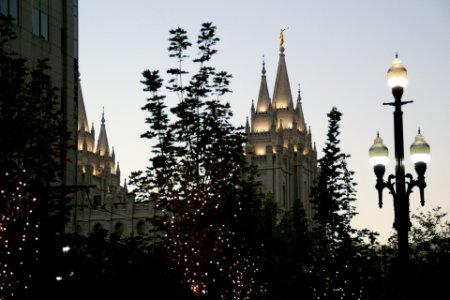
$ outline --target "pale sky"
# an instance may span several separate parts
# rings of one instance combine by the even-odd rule
[[[341,131],[341,149],[349,155],[349,168],[355,172],[355,180],[358,184],[356,208],[359,214],[352,224],[358,228],[366,228],[381,233],[380,242],[384,243],[393,231],[393,204],[391,195],[384,190],[384,208],[378,209],[374,172],[368,161],[368,150],[372,144],[378,130],[390,152],[391,163],[387,168],[386,175],[394,173],[393,107],[381,103],[394,101],[385,77],[396,51],[408,71],[408,83],[402,100],[414,100],[414,103],[403,106],[406,172],[417,176],[409,159],[409,148],[419,127],[426,140],[430,144],[432,157],[426,174],[425,207],[420,207],[417,188],[411,196],[411,213],[425,212],[440,205],[446,213],[450,210],[448,191],[450,181],[450,0],[340,0],[262,0],[256,1],[234,0],[167,0],[163,1],[141,0],[120,1],[116,0],[79,0],[79,61],[82,86],[89,124],[94,123],[98,135],[102,111],[104,107],[109,145],[113,147],[122,172],[122,183],[134,170],[142,170],[149,165],[150,142],[139,137],[147,128],[144,122],[146,115],[141,109],[148,96],[142,91],[141,74],[145,69],[165,71],[175,65],[175,60],[168,58],[168,30],[180,27],[188,31],[191,43],[195,44],[201,23],[210,22],[217,26],[217,35],[221,39],[217,47],[219,52],[211,63],[219,70],[225,70],[233,75],[231,86],[233,93],[226,97],[234,112],[233,125],[244,125],[250,110],[252,99],[257,100],[261,75],[262,57],[265,56],[269,92],[272,96],[279,51],[279,29],[290,27],[284,34],[285,55],[293,96],[295,97],[300,83],[305,120],[321,157],[327,131],[327,114],[334,105],[342,112]],[[169,101],[176,101],[175,95],[167,94]],[[197,51],[193,48],[191,54],[193,58]]]

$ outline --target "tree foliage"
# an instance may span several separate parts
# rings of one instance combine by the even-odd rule
[[[145,171],[132,173],[131,184],[137,187],[135,192],[138,199],[147,199],[153,202],[157,211],[153,221],[167,249],[173,267],[182,270],[183,280],[197,297],[211,299],[247,299],[262,292],[263,287],[255,281],[257,253],[250,234],[255,231],[247,220],[258,208],[259,197],[254,186],[254,174],[246,163],[242,145],[245,141],[241,129],[231,125],[230,120],[232,114],[229,103],[223,103],[221,97],[230,92],[229,87],[231,75],[224,71],[217,71],[210,64],[210,60],[217,51],[215,47],[219,39],[216,35],[216,27],[209,23],[203,23],[197,39],[198,56],[191,61],[199,70],[187,80],[188,73],[183,64],[189,57],[187,51],[191,46],[186,31],[181,28],[170,30],[169,47],[169,56],[176,59],[177,67],[169,69],[167,73],[171,76],[166,89],[178,96],[178,103],[168,109],[165,96],[162,92],[163,80],[157,71],[144,70],[143,75],[144,91],[150,94],[143,109],[150,115],[145,119],[150,129],[141,136],[155,141],[152,149],[151,164]]]
[[[411,271],[410,278],[411,285],[409,286],[411,299],[445,299],[450,297],[450,293],[446,287],[447,282],[449,282],[450,278],[448,270],[450,266],[450,224],[447,213],[442,211],[442,207],[436,207],[426,212],[420,212],[412,214],[413,225],[409,233],[410,255],[410,267]],[[398,250],[397,237],[394,235],[389,238],[389,247],[392,253],[388,257],[387,261],[391,264],[395,264],[395,252]]]
[[[366,271],[368,264],[367,257],[362,257],[362,251],[367,250],[363,245],[363,239],[369,232],[355,230],[351,225],[351,220],[356,214],[354,203],[356,199],[356,184],[353,180],[353,171],[349,171],[347,160],[350,156],[342,152],[340,148],[340,124],[342,113],[334,106],[327,115],[329,121],[327,137],[322,157],[318,160],[319,164],[319,175],[311,194],[315,214],[314,218],[315,224],[313,229],[314,235],[314,263],[312,267],[314,295],[319,299],[360,299],[363,294]]]
[[[66,133],[60,110],[55,88],[51,87],[46,60],[38,61],[34,69],[27,67],[27,61],[8,50],[15,36],[10,18],[0,16],[0,162],[0,251],[1,255],[0,290],[0,299],[29,299],[46,289],[54,279],[56,265],[53,263],[57,240],[56,232],[60,232],[66,220],[62,209],[65,201],[54,187],[59,178],[61,167],[60,152],[67,147],[63,144]]]
[[[309,299],[313,297],[310,282],[310,276],[309,271],[313,262],[311,256],[312,236],[308,228],[303,208],[299,200],[294,201],[293,207],[280,215],[276,204],[273,200],[273,196],[269,194],[267,199],[264,203],[263,229],[264,255],[264,259],[262,267],[264,273],[265,279],[268,284],[266,299],[272,299],[283,300],[304,298]]]

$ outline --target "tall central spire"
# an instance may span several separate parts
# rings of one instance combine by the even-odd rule
[[[280,52],[275,84],[272,105],[274,109],[283,109],[287,108],[292,105],[292,97],[289,80],[285,59],[284,53],[285,49],[281,42],[284,43],[283,30],[280,33],[280,38],[283,37],[282,41],[280,39]]]

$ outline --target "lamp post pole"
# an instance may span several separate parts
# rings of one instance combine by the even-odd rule
[[[403,126],[403,118],[402,105],[412,102],[413,101],[400,101],[403,93],[403,87],[397,86],[392,88],[392,91],[395,101],[391,103],[384,103],[384,105],[391,105],[395,107],[394,114],[394,136],[395,158],[396,162],[395,169],[395,187],[396,189],[394,195],[394,228],[396,229],[398,238],[398,249],[399,269],[407,269],[409,258],[409,250],[408,235],[411,225],[409,213],[409,196],[406,192],[406,182],[404,162],[404,149]]]

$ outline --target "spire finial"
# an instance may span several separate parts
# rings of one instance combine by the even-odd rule
[[[398,52],[395,52],[395,58],[398,59]]]
[[[104,105],[102,108],[102,118],[101,121],[103,125],[105,123],[104,112]]]
[[[298,83],[298,102],[300,102],[302,98],[301,97],[300,83]]]
[[[262,58],[263,59],[262,62],[262,74],[265,75],[266,74],[265,63],[265,55],[263,55]]]

